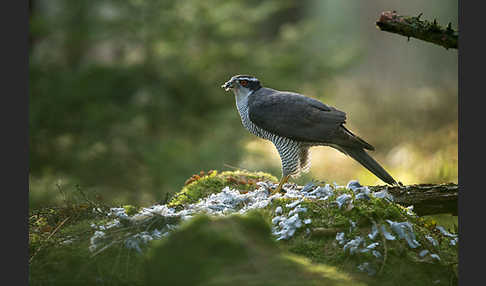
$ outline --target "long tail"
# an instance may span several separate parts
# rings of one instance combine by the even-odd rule
[[[362,149],[347,147],[339,146],[342,151],[350,156],[361,164],[383,181],[391,185],[397,185],[397,183],[389,173],[382,167],[369,155],[368,155],[366,151]]]

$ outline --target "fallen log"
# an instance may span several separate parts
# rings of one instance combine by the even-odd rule
[[[458,184],[448,183],[446,184],[440,184],[436,185],[432,184],[419,184],[403,186],[369,186],[369,188],[372,192],[386,189],[393,196],[394,202],[406,207],[412,205],[414,206],[414,212],[420,216],[444,213],[448,213],[457,216],[458,206]]]

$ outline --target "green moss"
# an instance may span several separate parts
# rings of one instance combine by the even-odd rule
[[[453,233],[457,233],[458,227],[458,217],[450,214],[435,214],[437,215],[424,216],[425,219],[429,219],[430,222],[442,226],[447,230],[448,230]]]
[[[141,256],[136,254],[133,250],[126,249],[123,244],[117,244],[95,255],[89,251],[90,239],[94,232],[91,224],[100,225],[105,224],[112,220],[104,215],[93,213],[89,208],[72,206],[67,209],[50,209],[39,211],[30,216],[31,227],[29,229],[29,285],[142,285],[140,276],[143,270],[140,265]],[[45,222],[59,222],[51,226]],[[46,226],[50,226],[47,232],[43,230]],[[109,237],[110,240],[116,240],[116,237]]]
[[[29,215],[29,253],[31,258],[36,260],[51,249],[56,247],[64,241],[73,237],[78,237],[90,229],[89,225],[99,219],[99,216],[88,208],[86,204],[81,204],[75,205],[73,204],[66,207],[54,208],[46,208],[31,212]]]
[[[373,263],[377,271],[383,268],[381,275],[370,277],[365,275],[362,280],[373,285],[430,285],[436,280],[438,285],[447,285],[451,281],[457,281],[457,247],[449,245],[449,239],[444,238],[435,228],[436,222],[430,218],[424,218],[408,215],[405,208],[397,204],[391,203],[385,200],[372,197],[368,200],[354,200],[352,206],[338,208],[334,202],[336,197],[344,193],[354,196],[352,191],[342,188],[336,190],[332,197],[324,201],[305,200],[300,203],[301,207],[306,207],[308,211],[298,214],[301,219],[312,218],[312,223],[296,231],[295,235],[291,239],[279,242],[279,248],[308,258],[311,262],[335,266],[345,272],[359,274],[357,266],[368,261]],[[386,241],[386,247],[380,237],[376,240],[380,243],[377,249],[383,255],[387,251],[387,260],[383,266],[383,259],[377,259],[370,253],[356,253],[352,255],[343,251],[342,246],[338,244],[335,238],[337,232],[344,232],[348,239],[358,236],[365,238],[367,246],[372,241],[366,237],[371,231],[372,223],[384,224],[391,233],[387,220],[400,222],[409,221],[414,227],[414,232],[421,246],[415,249],[410,248],[405,240],[399,239],[392,241]],[[277,206],[281,206],[285,215],[289,210],[285,205],[293,201],[288,199],[279,199],[273,201],[272,205],[268,206],[267,212],[272,213]],[[441,259],[439,262],[428,256],[421,258],[417,254],[424,249],[439,255]],[[426,239],[425,235],[431,236],[439,242],[439,246],[435,247]],[[351,228],[351,221],[357,224],[357,228]],[[309,234],[305,229],[309,227]]]
[[[77,242],[67,245],[52,247],[42,255],[36,258],[29,266],[29,285],[96,285],[100,284],[105,285],[141,285],[143,269],[142,266],[142,257],[127,249],[122,246],[117,246],[106,250],[98,255],[94,256],[88,250],[88,239],[81,242]]]
[[[252,172],[239,170],[237,171],[227,171],[220,173],[214,171],[209,176],[205,176],[183,187],[181,191],[175,194],[169,202],[167,206],[176,207],[185,204],[198,202],[198,200],[211,194],[220,192],[225,187],[236,188],[241,191],[250,191],[257,188],[256,182],[261,181],[277,181],[277,178],[269,174],[262,172]]]
[[[319,265],[312,263],[306,258],[280,250],[271,235],[270,229],[263,216],[258,210],[244,216],[233,215],[225,218],[210,218],[206,216],[199,216],[183,226],[164,241],[157,241],[149,251],[145,265],[147,272],[146,285],[294,285],[366,285],[355,280],[349,275],[340,271],[336,268],[326,265]]]
[[[137,213],[138,212],[138,208],[132,205],[124,205],[123,207],[125,211],[128,216],[131,216]]]
[[[29,278],[32,285],[63,285],[77,283],[84,285],[100,284],[107,285],[322,285],[430,285],[448,285],[457,283],[457,246],[450,246],[450,239],[445,237],[435,228],[438,223],[453,233],[455,228],[442,224],[451,219],[445,216],[419,217],[408,215],[406,209],[396,204],[372,197],[368,200],[354,200],[352,205],[338,207],[334,200],[344,192],[355,198],[352,191],[340,187],[328,200],[304,200],[299,204],[308,211],[299,213],[301,220],[311,218],[312,222],[298,229],[291,239],[276,241],[271,232],[271,221],[275,214],[275,208],[281,206],[285,215],[291,210],[285,206],[293,199],[275,199],[266,208],[239,215],[216,218],[201,215],[184,222],[167,237],[150,243],[145,254],[140,254],[125,247],[123,241],[128,235],[145,230],[161,229],[167,224],[178,224],[173,218],[155,217],[106,231],[107,241],[115,244],[98,253],[89,253],[90,238],[95,230],[90,225],[103,225],[112,220],[105,215],[95,214],[85,206],[72,206],[66,209],[49,209],[30,215],[29,243],[31,255],[35,253],[29,265]],[[407,221],[413,224],[415,234],[421,246],[412,250],[403,239],[383,242],[380,237],[376,241],[381,242],[377,249],[384,255],[386,248],[387,260],[377,259],[370,253],[348,254],[336,240],[336,232],[344,232],[348,240],[358,235],[365,238],[367,246],[371,241],[367,238],[373,223],[388,225],[386,220]],[[182,191],[191,195],[172,198],[174,206],[192,202],[228,186],[244,190],[255,188],[255,182],[263,177],[270,180],[274,179],[269,174],[240,172],[213,173],[186,186]],[[370,277],[356,268],[363,262],[370,262],[382,274]],[[440,261],[433,260],[430,256],[421,259],[418,254],[423,248],[440,256]],[[123,206],[128,213],[133,214],[137,208],[133,206]],[[440,245],[434,246],[424,236],[432,236]],[[72,239],[71,243],[65,244],[66,239]],[[352,222],[358,226],[351,229]]]

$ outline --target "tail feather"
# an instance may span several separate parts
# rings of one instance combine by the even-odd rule
[[[375,150],[375,149],[372,145],[365,141],[361,138],[354,134],[343,125],[341,125],[341,127],[349,136],[349,138],[347,138],[352,140],[350,141],[354,141],[357,142],[360,146],[361,144],[362,148],[369,150]]]
[[[397,185],[397,183],[390,174],[373,159],[365,150],[361,149],[347,147],[339,146],[338,150],[339,149],[357,161],[366,168],[383,181],[391,185]]]

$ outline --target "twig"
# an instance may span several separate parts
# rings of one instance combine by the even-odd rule
[[[63,201],[67,207],[69,206],[67,196],[63,189],[62,188],[60,182],[56,182],[56,186],[58,190],[61,194],[63,199]]]
[[[384,252],[384,258],[381,266],[379,271],[377,275],[380,276],[383,271],[384,267],[386,263],[387,257],[387,249],[386,240],[383,233],[380,231],[381,236],[383,244]]]
[[[379,225],[377,224],[375,220],[370,217],[367,218],[377,227],[378,231],[379,232],[382,239],[383,246],[384,250],[384,256],[382,264],[379,271],[378,272],[377,276],[381,275],[381,274],[383,271],[387,258],[387,249],[386,240],[384,234],[381,230],[378,229]]]
[[[338,232],[342,232],[347,231],[347,228],[342,227],[338,228],[328,228],[320,227],[316,227],[311,230],[311,235],[314,236],[320,236],[324,237],[329,236],[333,236],[337,234]],[[365,231],[364,230],[370,229],[366,226],[363,226],[358,229]]]
[[[33,259],[42,248],[45,244],[60,228],[70,217],[68,216],[60,223],[59,224],[49,235],[43,243],[43,244],[39,246],[39,247],[36,251],[31,257],[29,260],[29,264],[31,263]]]
[[[242,168],[230,165],[226,163],[222,164],[226,167],[236,170],[245,171],[251,172],[249,170]]]
[[[313,228],[311,233],[313,237],[314,236],[332,236],[337,234],[335,233],[341,232],[346,230],[346,228],[331,228],[315,227],[317,228]]]
[[[96,203],[89,199],[80,186],[76,184],[75,186],[78,192],[80,193],[84,200],[88,202],[94,210],[100,214],[105,214],[102,210],[101,212],[101,207],[103,207],[105,210],[106,208],[107,207],[103,206],[100,207],[100,205]]]
[[[376,22],[376,24],[381,30],[402,35],[408,38],[412,37],[439,45],[449,49],[449,48],[458,49],[458,31],[453,30],[450,22],[446,29],[438,25],[436,18],[433,22],[425,20],[421,20],[422,13],[415,17],[397,15],[396,11],[386,11],[381,13],[380,17]]]
[[[120,241],[113,241],[108,244],[104,246],[100,249],[91,255],[91,258],[95,257],[97,255],[111,246],[116,243]]]

